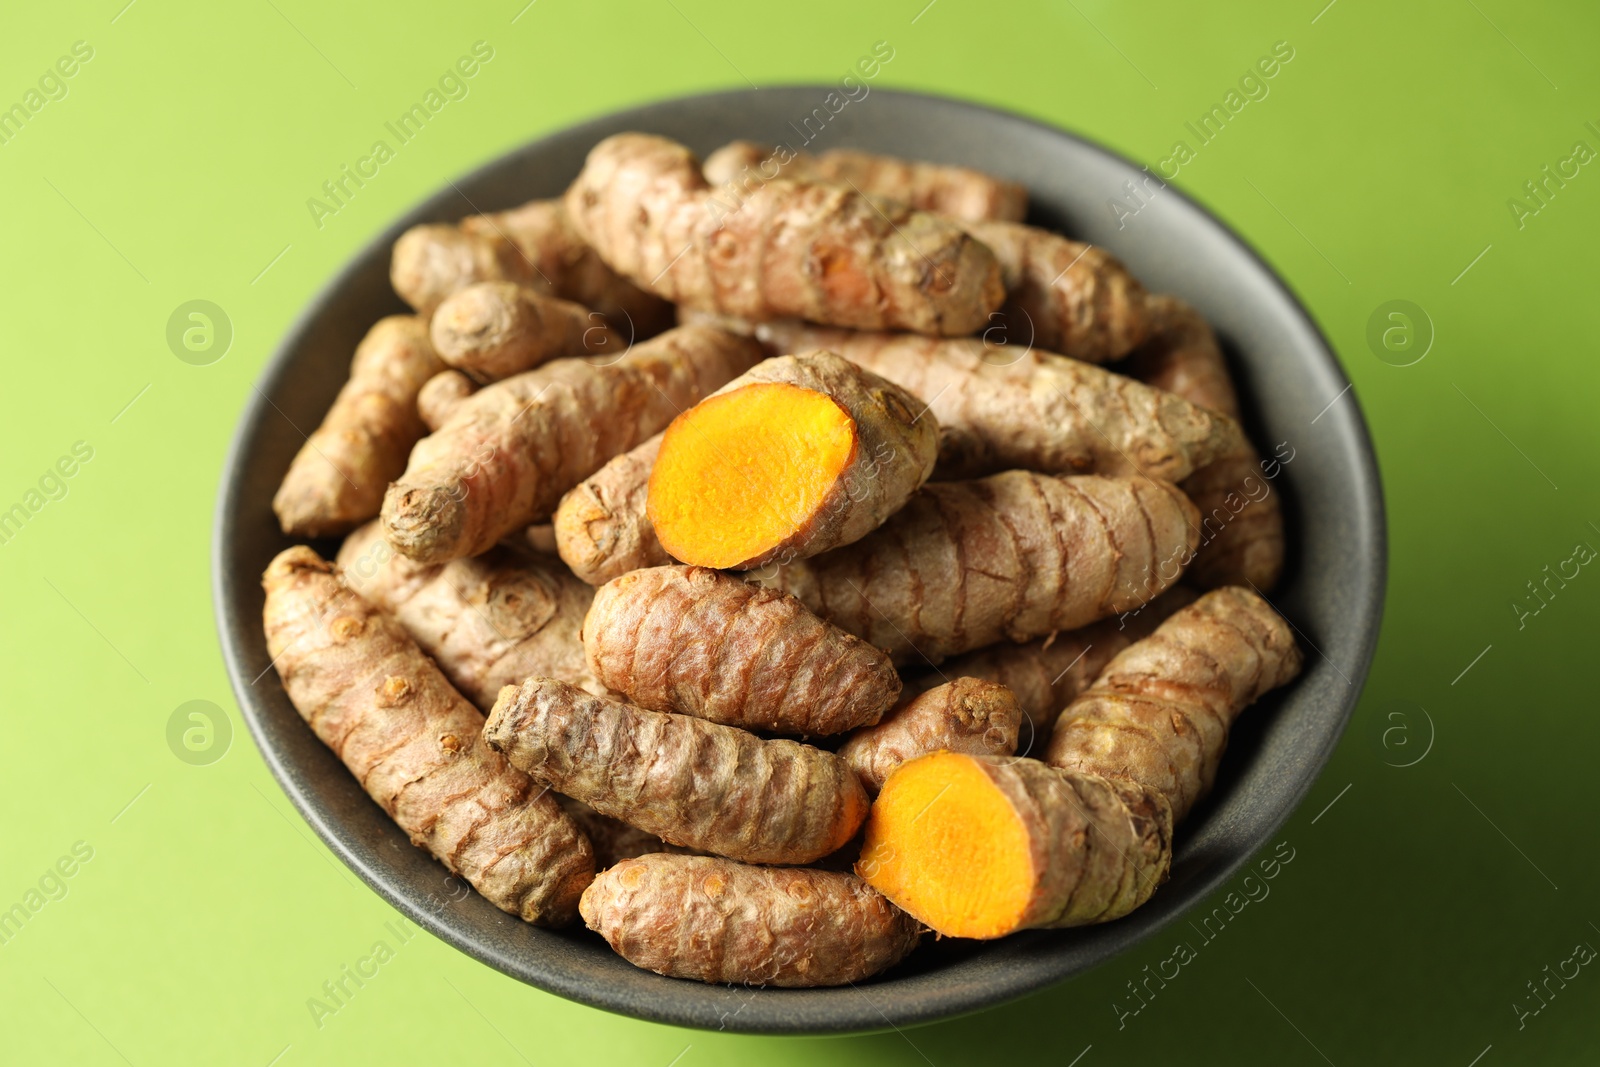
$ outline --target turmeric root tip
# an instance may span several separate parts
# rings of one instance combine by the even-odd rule
[[[1074,926],[1120,918],[1147,900],[1170,868],[1171,810],[1161,795],[1134,784],[1055,770],[1035,760],[938,752],[901,765],[890,775],[871,812],[857,872],[898,906],[940,934],[990,940],[1029,927]]]
[[[660,544],[647,512],[649,478],[663,438],[659,433],[632,450],[614,457],[563,497],[552,520],[553,549],[578,578],[596,587],[634,570],[671,564],[672,560]]]
[[[443,426],[459,405],[478,390],[477,384],[461,371],[450,369],[436,374],[423,385],[417,396],[417,412],[430,432],[436,431]]]
[[[621,354],[627,344],[597,314],[578,304],[549,296],[511,282],[483,282],[465,287],[445,299],[434,313],[430,327],[432,343],[445,363],[483,385],[496,382],[564,356]]]

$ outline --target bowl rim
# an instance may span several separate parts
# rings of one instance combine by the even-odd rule
[[[875,986],[812,990],[763,990],[731,1017],[702,994],[733,989],[661,977],[679,991],[642,1001],[612,994],[558,968],[540,967],[468,932],[391,885],[391,877],[363,859],[341,834],[341,825],[327,816],[295,782],[286,754],[269,742],[245,666],[245,631],[231,601],[239,584],[257,579],[230,573],[227,548],[235,538],[234,505],[250,437],[268,411],[274,386],[290,371],[303,337],[379,247],[389,247],[404,229],[430,217],[432,205],[453,185],[468,185],[491,174],[513,156],[535,152],[555,140],[606,127],[623,118],[641,118],[657,107],[692,107],[778,93],[834,91],[832,84],[796,81],[757,88],[734,88],[666,97],[595,114],[510,147],[426,195],[362,245],[314,294],[290,323],[257,376],[233,430],[221,470],[212,525],[211,561],[212,606],[229,682],[253,741],[278,785],[324,844],[372,890],[412,921],[469,956],[527,984],[589,1006],[653,1022],[702,1029],[774,1035],[874,1033],[953,1019],[1021,998],[1084,973],[1159,933],[1231,879],[1303,803],[1348,727],[1375,654],[1385,606],[1388,560],[1386,506],[1374,445],[1356,391],[1322,329],[1291,286],[1250,242],[1188,192],[1169,182],[1164,186],[1246,255],[1314,342],[1320,371],[1348,388],[1350,431],[1344,445],[1354,461],[1350,476],[1361,509],[1356,521],[1373,548],[1364,579],[1351,592],[1366,608],[1358,613],[1368,624],[1355,642],[1348,674],[1354,681],[1339,713],[1337,728],[1330,731],[1261,832],[1263,843],[1215,863],[1191,880],[1188,903],[1080,950],[1076,966],[1018,968],[1011,979],[981,988],[924,992],[911,1010],[865,996],[866,1006],[836,998],[825,1011],[786,1012],[770,995],[811,997],[880,988]],[[1021,124],[1137,171],[1143,165],[1081,134],[1020,112],[932,92],[874,87],[873,93],[946,107]]]

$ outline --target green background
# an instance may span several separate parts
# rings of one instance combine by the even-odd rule
[[[1581,942],[1600,943],[1600,866],[1593,844],[1594,648],[1600,577],[1583,568],[1535,615],[1527,585],[1600,538],[1595,482],[1595,265],[1600,168],[1585,166],[1520,226],[1506,202],[1581,141],[1600,149],[1594,5],[1468,0],[1184,4],[901,2],[755,6],[706,0],[355,5],[263,0],[217,5],[104,1],[9,7],[0,46],[0,104],[20,99],[77,40],[94,55],[0,152],[6,371],[0,419],[0,509],[19,501],[80,440],[94,455],[0,552],[3,614],[0,909],[21,901],[77,842],[94,854],[0,951],[1,1039],[10,1062],[303,1064],[349,1062],[926,1063],[1473,1063],[1595,1062],[1600,973],[1588,966],[1520,1024],[1515,1005]],[[1138,1015],[1117,1023],[1129,982],[1171,953],[1175,931],[1072,982],[1007,1007],[932,1027],[856,1038],[771,1040],[685,1031],[610,1016],[521,986],[420,933],[320,1030],[305,1003],[398,917],[323,849],[274,784],[238,719],[214,636],[208,569],[211,512],[226,442],[269,352],[306,300],[375,232],[446,180],[537,135],[622,106],[710,89],[836,80],[880,39],[895,50],[875,84],[967,97],[1056,123],[1152,164],[1278,40],[1296,57],[1176,179],[1253,243],[1299,293],[1340,353],[1373,429],[1388,495],[1391,547],[1388,605],[1377,660],[1349,734],[1282,835],[1296,859]],[[480,38],[495,57],[447,109],[319,230],[304,202]],[[200,367],[176,359],[165,338],[172,310],[197,298],[225,308],[234,336],[224,358]],[[1366,339],[1375,308],[1399,298],[1421,306],[1435,336],[1425,358],[1378,358]],[[168,719],[191,699],[224,709],[210,748],[185,763],[168,743]]]

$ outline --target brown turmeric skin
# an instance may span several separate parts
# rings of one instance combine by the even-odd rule
[[[1241,583],[1269,592],[1281,575],[1284,563],[1285,539],[1280,497],[1263,473],[1262,458],[1242,433],[1231,448],[1186,478],[1181,486],[1200,510],[1203,540],[1186,580],[1203,589]],[[1153,297],[1151,302],[1158,331],[1128,359],[1129,374],[1194,403],[1237,419],[1241,408],[1216,336],[1196,310],[1173,297]]]
[[[1041,757],[1059,712],[1093,683],[1107,664],[1131,643],[1149,635],[1168,615],[1193,601],[1197,594],[1179,584],[1138,608],[1074,630],[1056,632],[1021,644],[1001,642],[946,660],[937,672],[928,672],[906,682],[906,693],[918,693],[933,689],[947,679],[980,679],[1003,686],[1013,693],[1023,718],[1017,750],[1021,755]]]
[[[794,598],[709,569],[684,566],[667,566],[625,574],[598,589],[583,627],[583,641],[594,676],[641,708],[682,713],[725,724],[782,733],[828,735],[873,723],[894,704],[902,683],[885,653],[817,618]]]
[[[709,982],[784,987],[837,986],[861,981],[897,963],[917,945],[920,926],[854,874],[810,869],[753,867],[722,858],[656,855],[626,861],[600,875],[584,895],[581,906],[585,921],[631,963],[660,974]]]
[[[432,316],[430,331],[433,344],[444,364],[463,372],[479,384],[488,384],[535,368],[557,357],[588,355],[621,355],[628,343],[607,325],[601,315],[575,303],[545,296],[532,289],[507,282],[485,282],[468,286],[447,298]]]
[[[998,264],[989,250],[950,221],[899,204],[878,205],[848,187],[780,180],[763,183],[741,202],[725,203],[706,181],[692,152],[668,139],[642,134],[619,134],[597,144],[564,201],[574,226],[610,267],[639,285],[681,305],[752,319],[792,316],[859,329],[905,329],[930,334],[959,335],[981,328],[1004,297]]]
[[[1071,770],[1134,779],[1162,792],[1179,822],[1212,786],[1230,728],[1239,713],[1268,691],[1296,677],[1303,661],[1288,624],[1259,595],[1235,586],[1210,592],[1170,617],[1150,636],[1129,646],[1107,666],[1092,686],[1061,712],[1048,751],[1048,763]]]
[[[535,678],[502,691],[485,727],[484,738],[519,768],[554,789],[672,843],[754,863],[806,864],[837,850],[855,835],[870,804],[853,772],[838,756],[791,740],[763,740],[743,730],[686,715],[655,712],[599,698],[557,680]]]
[[[1069,630],[1136,607],[1154,598],[1177,580],[1197,538],[1193,505],[1171,484],[1143,478],[1057,477],[1013,470],[976,481],[929,483],[883,526],[853,545],[758,574],[762,583],[793,594],[823,618],[889,652],[897,663],[938,661],[1003,640],[1024,641],[1060,630]]]
[[[559,360],[486,387],[460,404],[443,428],[419,442],[403,475],[388,489],[382,513],[385,539],[400,552],[420,562],[441,562],[482,553],[510,533],[550,517],[563,494],[610,459],[649,438],[675,416],[753,365],[762,353],[752,340],[707,327],[689,326],[667,332],[618,356]]]
[[[552,796],[482,743],[483,716],[458,693],[399,626],[347,587],[309,547],[296,546],[281,552],[264,574],[267,646],[288,696],[319,738],[338,755],[365,789],[408,835],[495,905],[530,922],[553,926],[572,921],[580,895],[595,873],[590,845]]]
[[[1149,335],[1152,323],[1143,285],[1107,250],[1016,222],[969,222],[966,229],[994,252],[1001,265],[1008,300],[985,332],[989,339],[1012,345],[1032,346],[1092,363],[1104,363],[1126,354]]]
[[[1234,420],[1128,377],[1080,361],[1014,345],[992,346],[977,338],[935,339],[904,334],[866,333],[821,328],[789,321],[760,324],[755,334],[777,352],[826,348],[922,398],[940,427],[938,479],[973,477],[1013,468],[1060,474],[1089,473],[1122,476],[1138,474],[1178,482],[1237,446],[1240,431]]]
[[[670,564],[673,560],[661,545],[648,516],[647,504],[650,473],[660,448],[662,436],[658,434],[632,450],[615,457],[593,475],[578,484],[563,497],[552,521],[556,550],[577,577],[592,585],[601,585],[633,570]]]
[[[458,370],[445,370],[431,377],[423,386],[417,395],[417,411],[429,432],[437,431],[445,423],[462,401],[474,394],[480,387],[470,378]]]
[[[875,725],[855,731],[837,752],[852,766],[870,793],[876,794],[890,773],[900,764],[932,752],[945,751],[984,755],[1009,756],[1015,752],[1022,715],[1015,695],[1004,686],[968,677],[957,677],[952,681],[932,688],[908,700]]]
[[[708,182],[740,196],[756,185],[777,177],[849,186],[870,197],[901,202],[917,209],[963,221],[1006,220],[1020,222],[1027,212],[1027,191],[1022,185],[965,167],[900,159],[890,156],[837,148],[815,155],[746,141],[735,141],[708,155],[703,170]]]
[[[426,430],[417,412],[418,394],[426,382],[444,368],[429,342],[426,323],[412,316],[391,316],[376,323],[356,349],[349,378],[318,429],[313,432],[297,454],[272,503],[285,533],[297,537],[322,537],[342,534],[377,515],[387,485],[405,469],[406,455]]]
[[[464,695],[482,710],[490,708],[502,687],[535,675],[560,679],[599,695],[609,692],[588,669],[580,633],[594,590],[567,573],[556,560],[499,546],[482,556],[439,564],[419,564],[392,551],[383,539],[378,523],[371,523],[347,537],[337,557],[342,578],[367,599],[396,619]]]
[[[480,281],[510,281],[599,312],[630,343],[651,337],[672,325],[672,309],[665,301],[640,289],[612,272],[572,227],[560,199],[532,201],[510,211],[467,217],[459,225],[427,224],[410,229],[397,240],[391,260],[391,279],[397,293],[422,315],[429,316],[451,294]]]

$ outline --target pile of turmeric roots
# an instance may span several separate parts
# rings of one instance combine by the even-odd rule
[[[662,137],[625,133],[598,143],[564,198],[406,232],[393,247],[392,283],[416,314],[380,320],[355,351],[350,380],[292,464],[273,503],[286,533],[300,539],[345,538],[334,562],[301,544],[278,555],[264,575],[268,648],[293,705],[409,837],[505,911],[542,926],[583,920],[636,966],[709,982],[816,987],[857,981],[897,964],[926,933],[973,939],[1114,920],[1144,903],[1169,873],[1174,829],[1211,787],[1233,718],[1301,668],[1291,629],[1264,599],[1283,567],[1283,523],[1211,328],[1181,300],[1151,294],[1108,252],[1025,224],[1026,190],[976,170],[841,151],[812,156],[740,141],[705,160]]]

